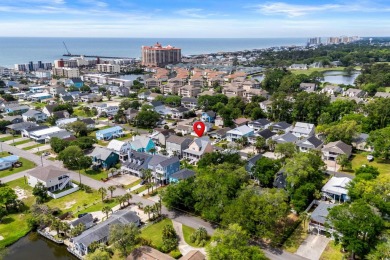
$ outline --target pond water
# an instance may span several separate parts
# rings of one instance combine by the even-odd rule
[[[132,81],[137,79],[139,77],[143,78],[141,79],[145,79],[147,78],[146,76],[148,75],[140,74],[131,74],[127,75],[119,75],[118,78],[122,79],[131,80],[132,80]]]
[[[28,259],[35,260],[76,260],[78,259],[68,252],[65,245],[59,245],[46,239],[39,235],[35,232],[30,232],[28,235],[22,238],[8,248],[5,257],[4,255],[4,260],[24,260]]]
[[[328,71],[324,72],[324,82],[328,82],[334,84],[340,84],[351,85],[355,85],[354,82],[356,78],[361,74],[359,73],[361,72],[357,71],[352,72],[354,73],[348,74],[342,71]]]

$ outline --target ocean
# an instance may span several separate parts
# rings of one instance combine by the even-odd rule
[[[183,55],[188,55],[209,53],[213,53],[221,51],[233,51],[259,49],[277,46],[302,46],[306,44],[307,38],[252,38],[248,39],[240,38],[228,38],[224,39],[220,38],[155,38],[37,38],[9,37],[0,37],[0,66],[13,68],[15,64],[27,63],[32,60],[35,64],[37,61],[48,62],[52,62],[56,59],[62,58],[66,51],[63,43],[64,41],[70,53],[74,54],[140,58],[142,45],[152,45],[159,41],[163,45],[170,45],[181,48]]]

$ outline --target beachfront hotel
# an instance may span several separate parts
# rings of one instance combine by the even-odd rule
[[[169,45],[164,47],[159,43],[158,42],[153,46],[142,46],[142,65],[147,66],[156,66],[161,67],[170,64],[180,63],[181,61],[181,49]]]

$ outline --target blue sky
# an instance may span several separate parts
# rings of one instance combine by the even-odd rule
[[[83,37],[193,37],[197,38],[206,37],[247,37],[251,38],[274,37],[300,37],[353,35],[364,36],[390,36],[390,0],[318,1],[288,0],[284,1],[228,0],[205,0],[201,1],[187,0],[154,1],[150,0],[49,0],[0,0],[0,36],[40,36]]]

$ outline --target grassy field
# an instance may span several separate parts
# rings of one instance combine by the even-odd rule
[[[320,258],[320,260],[336,260],[345,259],[345,253],[344,255],[341,251],[341,245],[337,245],[337,247],[334,243],[334,241],[330,241],[322,254]]]
[[[307,231],[308,229],[308,221],[305,221],[305,223],[302,221],[294,231],[291,235],[285,242],[283,245],[283,249],[291,253],[295,253],[301,244],[306,238],[308,235]]]
[[[107,171],[103,170],[97,171],[95,171],[91,169],[86,169],[88,170],[81,170],[81,173],[84,175],[99,181],[101,181],[102,178],[107,178]]]
[[[139,188],[133,191],[132,192],[132,193],[137,194],[138,194],[146,190],[147,190],[147,189],[146,185],[144,185]],[[149,191],[151,192],[151,187]]]
[[[148,226],[141,230],[141,237],[148,239],[152,241],[152,246],[157,249],[162,247],[163,244],[162,239],[162,231],[164,226],[167,225],[171,225],[172,227],[172,220],[170,219],[165,219],[159,222]]]
[[[196,231],[195,230],[195,229],[191,227],[184,225],[182,225],[184,239],[186,243],[193,247],[200,247],[194,243],[191,243],[190,238],[191,234]],[[210,237],[208,237],[205,247],[206,246],[210,243]]]
[[[14,136],[10,135],[12,136],[8,136],[1,138],[0,137],[0,141],[3,142],[19,138],[22,136],[18,135]]]
[[[125,185],[124,189],[129,189],[141,183],[142,180],[140,179],[130,184],[126,185]]]
[[[27,140],[23,140],[18,142],[16,142],[10,145],[15,146],[19,145],[24,144],[32,141],[28,139]]]
[[[24,158],[20,157],[19,161],[22,162],[22,166],[18,168],[12,168],[0,171],[0,178],[2,178],[16,173],[30,169],[35,167],[36,165],[35,163]],[[7,152],[7,155],[1,156],[2,157],[10,155]],[[5,152],[1,153],[4,154]]]
[[[39,147],[46,145],[44,144],[35,144],[37,145],[30,146],[23,148],[21,149],[23,150],[27,150],[25,151],[29,150]]]
[[[289,70],[294,74],[303,74],[307,75],[311,74],[311,73],[316,71],[320,72],[331,71],[342,71],[346,68],[344,67],[335,67],[333,68],[310,68],[306,70]]]
[[[390,174],[390,159],[389,161],[385,161],[375,158],[374,161],[370,162],[368,162],[367,158],[366,158],[369,153],[367,152],[363,152],[361,153],[353,154],[352,159],[352,169],[354,170],[362,166],[363,165],[368,165],[373,166],[378,168],[380,173],[383,174]]]

